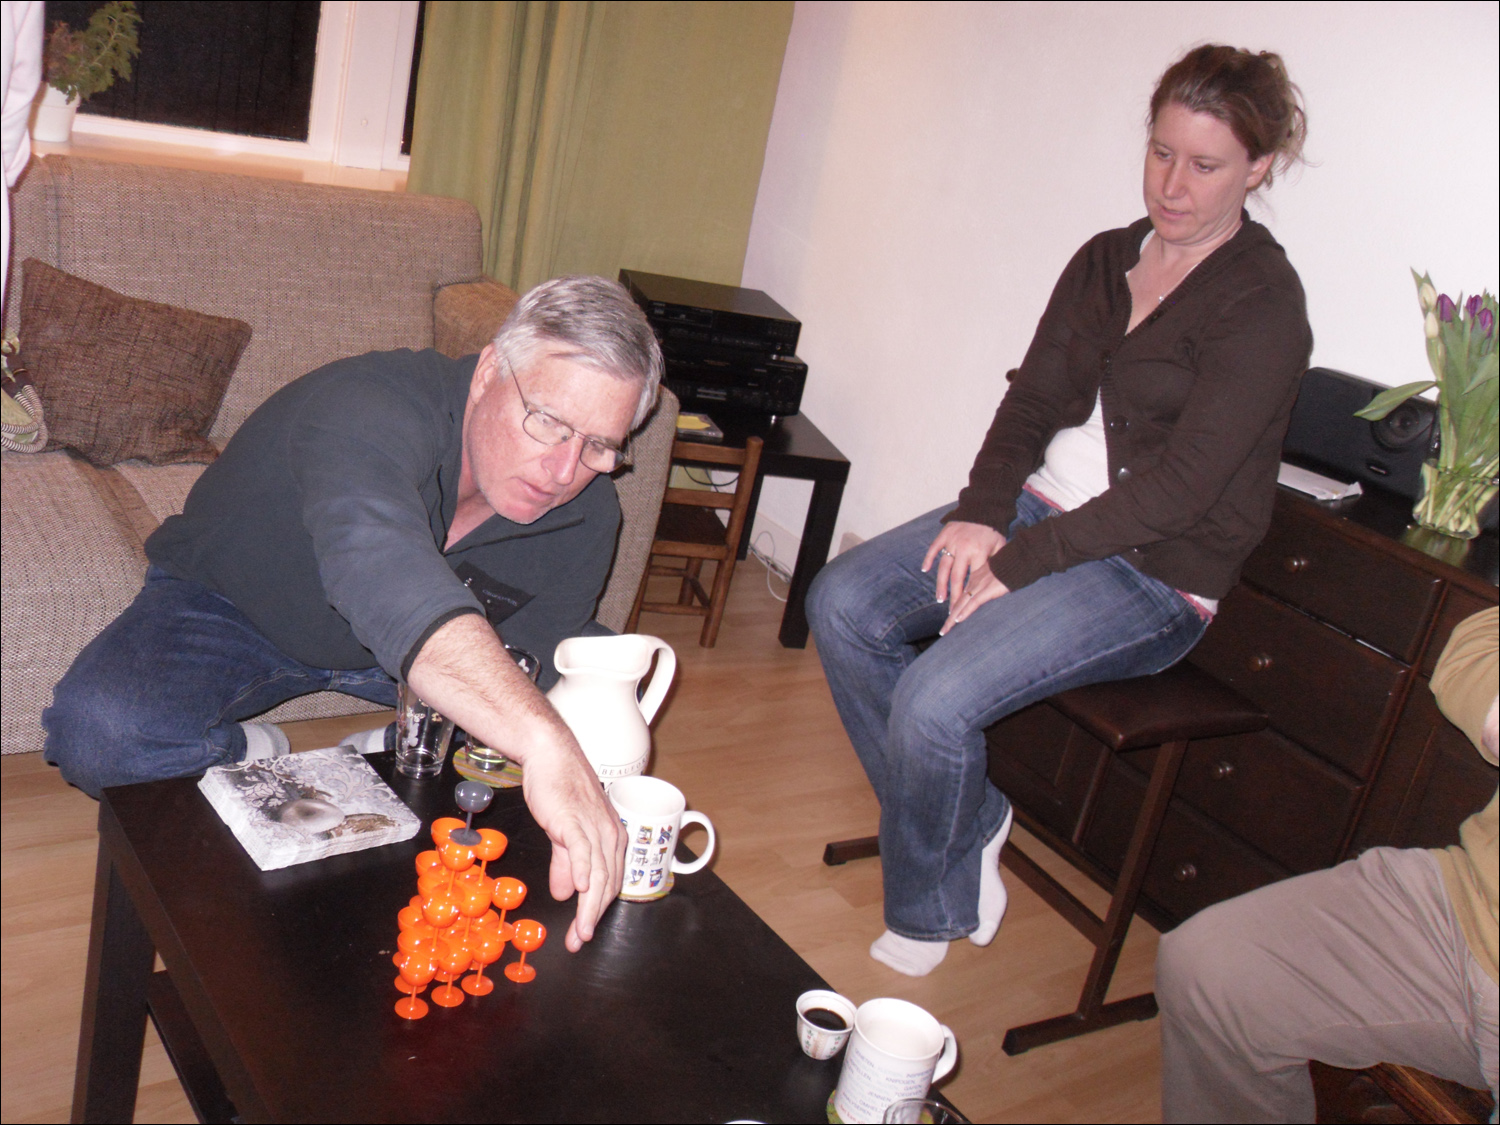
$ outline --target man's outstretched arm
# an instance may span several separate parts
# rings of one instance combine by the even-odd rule
[[[540,692],[517,667],[486,620],[475,613],[450,619],[432,634],[411,664],[407,680],[422,700],[524,768],[523,790],[528,807],[553,844],[550,891],[560,901],[578,892],[577,914],[566,935],[567,949],[575,952],[592,937],[600,915],[621,890],[624,844],[618,818],[570,730]]]

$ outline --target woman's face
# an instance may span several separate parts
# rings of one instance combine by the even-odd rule
[[[1156,233],[1164,242],[1190,249],[1223,241],[1236,228],[1247,193],[1259,185],[1270,165],[1271,155],[1252,161],[1227,124],[1207,114],[1194,112],[1177,103],[1169,103],[1162,109],[1153,125],[1146,155],[1143,188],[1144,200]]]

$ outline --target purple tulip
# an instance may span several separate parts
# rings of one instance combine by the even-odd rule
[[[1442,294],[1438,296],[1437,311],[1440,320],[1444,322],[1451,322],[1456,310],[1456,304],[1447,294]]]
[[[1487,308],[1481,308],[1477,314],[1476,321],[1479,329],[1485,338],[1489,338],[1492,334],[1495,321],[1495,314]]]
[[[1473,295],[1465,304],[1465,312],[1471,318],[1477,316],[1483,306],[1483,300],[1481,295]]]

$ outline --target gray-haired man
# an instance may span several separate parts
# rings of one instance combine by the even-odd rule
[[[579,892],[578,914],[565,942],[576,951],[620,887],[619,825],[569,730],[505,652],[476,597],[454,571],[477,572],[517,606],[502,626],[506,639],[544,659],[543,687],[552,679],[551,650],[589,622],[610,566],[620,514],[609,472],[654,402],[663,364],[650,327],[621,286],[580,276],[547,283],[527,293],[480,356],[454,361],[430,351],[378,353],[332,363],[286,386],[252,414],[190,492],[182,515],[169,518],[145,544],[151,567],[137,600],[79,655],[44,716],[47,756],[73,784],[95,795],[105,786],[191,774],[217,764],[285,752],[280,731],[241,721],[300,694],[333,689],[392,706],[402,678],[428,703],[524,767],[526,802],[553,842],[551,892],[560,899]]]

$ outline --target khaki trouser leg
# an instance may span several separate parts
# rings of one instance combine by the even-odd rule
[[[1436,861],[1427,851],[1378,848],[1337,867],[1284,881],[1206,910],[1162,938],[1157,969],[1163,1056],[1163,1119],[1168,1122],[1313,1121],[1313,1092],[1305,1062],[1311,1057],[1344,1068],[1363,1068],[1382,1061],[1413,1066],[1471,1086],[1497,1087],[1497,988],[1469,951],[1449,902]]]

